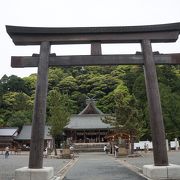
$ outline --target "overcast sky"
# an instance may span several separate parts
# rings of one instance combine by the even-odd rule
[[[15,56],[32,55],[32,53],[39,53],[39,46],[15,46],[6,32],[5,25],[25,26],[42,27],[79,27],[102,26],[122,26],[143,25],[160,24],[180,22],[180,0],[1,0],[0,7],[0,78],[5,74],[9,76],[13,74],[22,77],[24,77],[36,72],[38,68],[11,68],[10,63],[10,57]],[[90,54],[90,45],[67,45],[65,46],[53,46],[51,49],[51,53],[55,53],[59,55],[76,54]],[[122,44],[110,45],[103,45],[102,50],[104,54],[133,53],[136,51],[140,51],[140,46],[135,44],[131,45]],[[153,44],[153,50],[165,53],[171,53],[180,52],[180,39],[176,43],[160,44]]]

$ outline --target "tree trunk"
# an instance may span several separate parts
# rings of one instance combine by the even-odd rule
[[[134,154],[134,138],[132,133],[130,133],[130,148],[131,146],[130,154]]]
[[[57,156],[57,151],[55,141],[55,137],[53,137],[53,145],[54,155]]]

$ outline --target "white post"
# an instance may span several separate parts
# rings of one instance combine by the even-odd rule
[[[176,137],[175,140],[175,150],[178,151],[179,147],[179,143]]]
[[[166,143],[167,151],[169,151],[169,144],[168,139],[166,139]]]

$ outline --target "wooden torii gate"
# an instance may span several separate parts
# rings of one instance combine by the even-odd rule
[[[7,33],[10,35],[15,45],[40,45],[40,54],[33,56],[11,56],[11,63],[12,67],[38,67],[37,83],[32,126],[32,130],[29,161],[29,168],[43,168],[44,130],[46,115],[46,101],[48,85],[48,66],[74,66],[97,65],[109,65],[140,64],[144,65],[144,70],[149,108],[154,157],[154,166],[168,166],[168,159],[165,138],[165,133],[162,114],[160,97],[155,64],[180,64],[180,54],[153,54],[152,50],[151,43],[158,43],[175,42],[178,38],[180,31],[180,23],[173,23],[171,24],[154,25],[144,26],[135,26],[113,27],[88,27],[66,28],[48,28],[28,27],[6,26]],[[142,48],[142,54],[101,55],[101,43],[140,43]],[[58,44],[91,44],[91,55],[63,56],[57,56],[53,54],[50,54],[50,46]]]

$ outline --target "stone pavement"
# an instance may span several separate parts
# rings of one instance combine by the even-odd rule
[[[4,155],[0,155],[0,180],[12,180],[14,178],[15,174],[15,169],[17,169],[23,167],[27,167],[28,165],[29,160],[29,156],[26,152],[26,154],[21,153],[23,154],[19,155],[10,154],[9,158],[7,159],[4,158]],[[44,158],[44,166],[49,167],[54,167],[54,171],[55,175],[59,173],[60,169],[61,169],[69,163],[71,161],[68,159],[56,159]]]
[[[125,158],[118,158],[118,160],[119,162],[125,164],[123,165],[131,166],[131,168],[133,167],[138,169],[142,169],[143,165],[153,164],[154,160],[153,162],[153,155],[152,151],[150,151],[147,153],[142,152],[139,154],[143,155],[141,157],[127,158],[123,157]],[[180,165],[180,151],[169,151],[168,154],[169,163],[172,164]]]
[[[144,180],[145,178],[130,170],[118,162],[118,159],[116,159],[112,156],[107,155],[103,153],[84,153],[79,155],[79,159],[78,160],[74,165],[67,173],[64,178],[64,180]]]
[[[124,157],[115,159],[112,155],[107,155],[104,153],[85,153],[79,154],[79,157],[74,160],[64,159],[56,159],[44,158],[44,166],[48,167],[49,166],[54,168],[55,175],[59,176],[67,180],[122,180],[120,179],[129,180],[141,180],[146,179],[137,174],[141,174],[143,165],[148,164],[153,164],[153,153],[151,152],[145,153],[141,152],[142,156],[141,157],[127,158]],[[10,155],[8,159],[4,159],[4,155],[0,155],[0,180],[13,180],[14,176],[15,169],[17,169],[28,165],[29,158],[28,154],[14,155]],[[180,151],[172,151],[168,153],[169,163],[174,164],[180,165]]]
[[[80,154],[79,159],[76,163],[72,169],[70,169],[68,173],[66,171],[65,175],[64,180],[83,180],[81,179],[90,180],[90,179],[97,180],[122,180],[120,179],[128,180],[132,179],[133,180],[138,180],[145,179],[142,173],[142,169],[143,165],[153,164],[153,155],[152,151],[147,153],[141,152],[140,151],[141,156],[139,157],[135,157],[131,158],[127,157],[115,158],[111,155],[108,155],[108,156],[103,153],[88,153]],[[180,151],[169,151],[168,154],[169,163],[174,164],[180,165]]]

